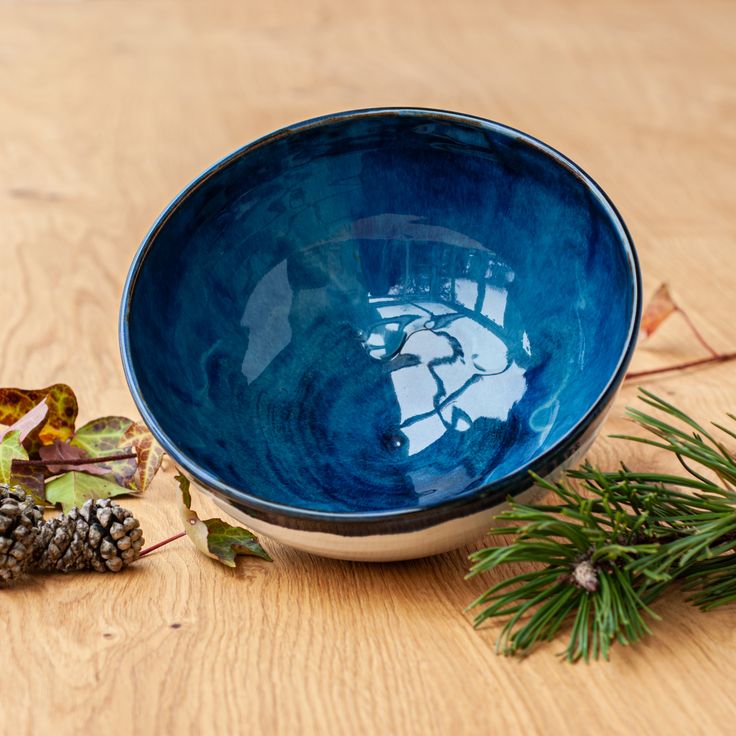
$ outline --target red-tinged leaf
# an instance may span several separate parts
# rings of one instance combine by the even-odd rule
[[[247,555],[256,556],[268,561],[273,561],[260,544],[256,536],[244,528],[232,526],[217,518],[201,520],[195,511],[191,510],[190,481],[181,474],[177,474],[176,479],[179,483],[181,492],[180,513],[187,534],[196,548],[206,555],[230,567],[236,567],[235,558],[239,555]]]
[[[0,424],[12,425],[33,409],[45,398],[48,409],[46,420],[38,429],[33,431],[26,437],[25,445],[29,452],[35,452],[41,444],[51,444],[56,438],[64,441],[70,438],[73,433],[78,410],[76,396],[71,388],[64,384],[55,384],[46,388],[34,390],[11,388],[0,388]]]
[[[156,441],[145,425],[139,422],[131,425],[122,437],[121,444],[126,445],[131,444],[137,455],[138,466],[132,480],[133,487],[141,491],[147,488],[160,466],[164,455],[164,450]]]
[[[666,319],[678,309],[669,291],[667,284],[663,283],[659,287],[645,309],[641,321],[641,332],[645,338],[650,337]]]
[[[0,442],[0,483],[5,484],[10,484],[12,473],[12,465],[14,460],[28,460],[28,454],[20,443],[20,431],[10,431]]]
[[[10,426],[0,426],[0,440],[11,431],[18,431],[20,442],[23,443],[30,433],[39,426],[47,416],[48,410],[47,400],[44,399]]]
[[[79,429],[71,440],[69,445],[81,449],[88,457],[93,458],[119,453],[126,448],[121,446],[122,439],[126,431],[134,424],[132,420],[118,416],[107,416],[89,422]],[[138,466],[137,458],[126,459],[97,465],[105,472],[103,476],[124,487],[130,487]]]
[[[56,440],[53,445],[43,446],[39,450],[40,458],[46,462],[51,475],[59,474],[64,471],[73,471],[86,472],[95,475],[104,476],[110,474],[110,468],[102,463],[76,464],[70,465],[65,463],[71,460],[79,460],[89,458],[88,454],[78,446]]]
[[[11,470],[10,485],[14,486],[18,484],[27,494],[31,494],[37,504],[44,505],[47,503],[45,495],[45,473],[43,468],[24,466],[14,463]]]

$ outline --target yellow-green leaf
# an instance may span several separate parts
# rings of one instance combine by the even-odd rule
[[[74,507],[80,507],[88,499],[102,499],[130,493],[130,491],[103,477],[90,475],[84,472],[70,471],[48,482],[46,486],[46,499],[51,503],[61,504],[64,512],[68,512]]]
[[[187,535],[196,547],[204,554],[230,567],[235,567],[235,558],[239,555],[253,555],[271,562],[271,558],[258,541],[257,537],[247,530],[241,527],[234,527],[217,518],[205,520],[199,519],[197,513],[191,509],[190,481],[180,473],[176,477],[181,490],[181,498],[180,511]]]
[[[4,425],[0,425],[0,439],[13,430],[18,431],[20,435],[19,439],[21,443],[43,422],[48,413],[47,399],[43,399],[38,404],[9,426]]]
[[[13,460],[28,460],[28,454],[20,442],[20,431],[16,430],[7,433],[0,443],[0,483],[9,484],[11,480]]]

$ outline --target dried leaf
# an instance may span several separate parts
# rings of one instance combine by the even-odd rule
[[[164,455],[164,450],[156,441],[146,426],[140,422],[132,424],[124,434],[121,441],[125,445],[131,445],[137,454],[138,466],[132,480],[131,486],[140,491],[146,490],[160,466]]]
[[[46,486],[46,498],[50,503],[61,504],[63,511],[68,513],[73,507],[80,507],[87,499],[103,499],[129,493],[130,491],[105,478],[98,476],[93,476],[83,472],[71,471],[48,482]]]
[[[0,439],[2,439],[5,435],[11,431],[18,431],[20,434],[20,443],[24,442],[27,436],[41,424],[48,414],[48,407],[47,400],[44,399],[10,426],[0,426]]]
[[[46,388],[35,390],[12,388],[0,389],[0,423],[8,425],[13,424],[39,404],[46,397],[48,408],[48,414],[38,433],[34,432],[30,435],[31,442],[25,442],[29,451],[35,450],[39,444],[51,444],[55,439],[68,440],[73,432],[78,410],[76,396],[70,387],[64,384],[55,384]]]
[[[221,520],[216,518],[205,520],[200,520],[197,514],[191,508],[190,484],[188,479],[179,473],[176,477],[180,487],[182,496],[180,507],[181,516],[185,526],[185,531],[197,549],[206,555],[230,567],[235,567],[235,558],[239,555],[252,555],[270,561],[270,557],[259,543],[257,537],[244,528],[232,526]]]
[[[56,440],[53,445],[43,446],[39,449],[39,455],[41,459],[47,461],[51,476],[66,471],[77,471],[102,476],[109,474],[110,470],[101,463],[96,463],[68,465],[67,461],[89,458],[88,454],[78,446]]]
[[[121,453],[126,449],[132,450],[131,445],[127,448],[121,446],[122,439],[126,432],[134,424],[133,420],[118,416],[107,416],[89,422],[79,429],[71,440],[70,445],[81,449],[87,456],[92,458]],[[138,466],[137,458],[131,458],[107,463],[101,463],[97,466],[102,469],[104,476],[121,486],[130,487]]]
[[[16,430],[7,433],[0,443],[0,483],[9,484],[12,476],[12,468],[13,460],[28,460],[28,454],[20,442],[20,432]]]
[[[678,309],[669,291],[667,284],[663,283],[659,287],[645,309],[641,321],[641,332],[645,338],[650,337],[667,318]]]

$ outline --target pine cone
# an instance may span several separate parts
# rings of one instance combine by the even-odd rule
[[[132,513],[109,499],[95,501],[89,500],[80,508],[74,508],[68,513],[47,521],[39,531],[34,561],[36,570],[47,572],[54,571],[67,572],[89,569],[117,572],[138,558],[144,542],[139,523]]]
[[[0,582],[11,582],[21,575],[31,564],[39,528],[43,521],[43,512],[19,486],[11,488],[4,484],[0,484]]]

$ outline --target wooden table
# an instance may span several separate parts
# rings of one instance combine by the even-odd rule
[[[78,390],[82,421],[105,413],[135,414],[120,367],[116,333],[117,307],[128,264],[147,227],[173,195],[202,169],[242,143],[284,124],[334,110],[392,104],[444,107],[487,116],[528,131],[568,154],[600,182],[620,208],[638,244],[647,294],[666,279],[709,340],[722,350],[736,349],[736,4],[732,1],[420,2],[222,2],[6,0],[0,4],[0,241],[3,287],[0,291],[0,384],[37,387],[64,380]],[[490,580],[463,581],[467,549],[432,559],[378,566],[317,559],[270,544],[275,564],[245,560],[232,572],[197,553],[182,539],[119,576],[39,577],[0,593],[2,701],[0,722],[4,733],[263,734],[734,733],[735,607],[701,615],[672,594],[656,606],[664,619],[637,648],[616,647],[609,664],[567,666],[555,657],[562,645],[547,646],[522,663],[494,655],[495,624],[476,632],[463,608]],[[649,381],[659,392],[705,420],[736,409],[736,364],[726,364]],[[171,467],[142,499],[130,500],[152,542],[179,530]],[[699,347],[676,316],[635,357],[636,368],[699,357]],[[591,457],[610,466],[623,452],[630,464],[657,464],[650,452],[601,438]],[[635,399],[636,386],[625,386],[603,434],[623,428],[623,407]],[[214,511],[203,498],[196,499],[200,511]]]

